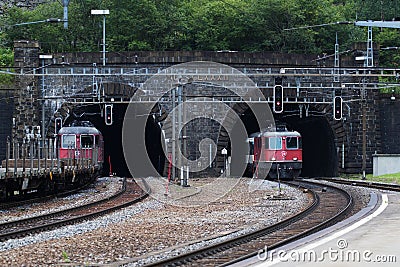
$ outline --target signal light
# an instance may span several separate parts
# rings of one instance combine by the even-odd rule
[[[113,105],[111,104],[107,104],[106,103],[104,112],[105,118],[105,124],[108,125],[112,125],[113,121]]]
[[[273,99],[274,97],[273,106],[273,110],[275,113],[279,113],[283,112],[283,86],[281,85],[276,85],[274,86]]]
[[[62,127],[62,118],[55,118],[55,134],[59,134],[58,133]]]
[[[333,110],[334,114],[333,115],[335,120],[341,120],[342,118],[342,110],[343,102],[342,97],[338,96],[335,96],[333,100]]]

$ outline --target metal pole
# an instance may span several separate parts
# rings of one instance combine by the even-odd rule
[[[345,164],[345,145],[346,144],[342,143],[342,168],[344,172]]]
[[[361,95],[362,99],[361,103],[362,107],[362,180],[366,180],[366,85],[367,79],[365,76],[362,80],[362,93]],[[365,64],[364,63],[365,67],[368,67],[368,59]],[[366,70],[364,70],[364,73],[366,73]]]
[[[180,168],[180,176],[181,186],[184,186],[184,169],[182,165]]]
[[[44,152],[43,151],[44,163],[44,171],[46,174],[47,168],[47,145],[44,139],[45,138],[42,138],[43,142],[43,146]]]
[[[38,138],[37,140],[37,148],[38,164],[38,174],[40,171],[40,161],[41,157],[40,148],[40,142]]]
[[[51,167],[51,171],[53,171],[54,167],[54,144],[52,139],[49,144],[50,146],[50,151]]]
[[[15,142],[15,140],[13,140],[13,144],[14,158],[14,177],[16,177],[17,171],[17,155],[18,151],[17,150],[17,146]]]
[[[105,40],[106,36],[106,17],[107,16],[103,15],[103,66],[105,66],[106,62],[106,55],[105,57],[106,51],[106,38]]]
[[[64,25],[64,29],[68,29],[68,8],[69,0],[63,0],[63,15]]]
[[[182,133],[182,85],[179,85],[178,88],[178,132],[178,145],[180,153],[178,155],[178,167],[181,168],[182,168],[182,136],[183,138]],[[183,174],[183,168],[181,172],[180,173],[181,177],[180,177],[182,181],[184,179]]]
[[[42,75],[43,73],[42,80],[42,114],[42,118],[41,129],[42,139],[44,142],[45,126],[45,99],[44,101],[45,93],[44,94],[45,86],[45,78],[44,71],[45,63],[43,58],[42,63]]]
[[[362,143],[363,141],[362,148],[363,157],[362,160],[362,179],[365,180],[366,178],[366,104],[364,99],[362,102]]]
[[[186,158],[188,157],[187,152],[187,130],[185,126],[183,125],[186,121],[186,114],[187,116],[185,101],[186,103],[185,88],[182,84],[181,92],[182,96],[183,120],[183,122],[182,124],[183,130],[182,128],[183,146],[183,151],[182,156],[186,157]],[[184,186],[188,186],[188,175],[189,177],[188,171],[189,167],[187,165],[187,173],[185,177]],[[185,159],[185,165],[189,164],[188,163]]]
[[[212,145],[210,142],[209,147],[209,166],[211,169],[212,165]]]
[[[226,154],[224,154],[224,177],[227,177],[226,168]]]
[[[33,143],[35,143],[31,140],[29,141],[30,145],[30,177],[32,178],[33,169],[34,163],[33,161],[34,147]]]
[[[26,149],[25,138],[22,144],[22,169],[23,175],[25,178],[26,170],[25,164],[26,158]]]
[[[15,151],[15,140],[13,137],[12,142],[12,159],[16,160],[14,159],[16,158]]]
[[[176,174],[175,166],[176,154],[176,134],[175,127],[176,121],[175,112],[173,112],[172,117],[172,160],[172,179],[175,180]],[[175,107],[175,99],[176,95],[175,92],[175,87],[172,91],[172,111]]]
[[[279,195],[281,195],[281,184],[280,179],[279,166],[279,162],[277,165],[277,173],[278,183],[279,191]]]
[[[7,178],[7,176],[9,167],[10,151],[10,138],[8,135],[7,139],[7,143],[6,156],[6,174],[5,174]]]
[[[188,184],[189,176],[189,165],[187,165],[186,168],[186,181],[185,186],[188,186],[189,182]]]
[[[65,170],[65,165],[63,169],[63,170],[61,168],[60,152],[61,146],[61,138],[60,140],[59,138],[60,142],[57,142],[57,140],[55,145],[57,153],[55,154],[57,161],[57,166],[59,174],[62,172],[60,171],[66,171]],[[64,162],[65,164],[65,161]]]

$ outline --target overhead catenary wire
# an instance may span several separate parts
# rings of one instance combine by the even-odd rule
[[[319,27],[322,27],[334,25],[350,25],[355,23],[355,21],[340,21],[336,22],[326,23],[314,25],[309,25],[296,27],[283,29],[285,31],[289,31],[301,29],[307,29]]]

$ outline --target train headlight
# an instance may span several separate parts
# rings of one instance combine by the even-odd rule
[[[297,161],[298,159],[299,158],[295,157],[294,156],[293,161]]]
[[[271,158],[272,161],[276,161],[276,158],[274,157]]]

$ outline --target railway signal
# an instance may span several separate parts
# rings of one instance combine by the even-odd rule
[[[333,115],[335,120],[341,120],[342,118],[342,111],[343,101],[341,96],[335,96],[333,100],[333,109],[334,113]]]
[[[108,125],[112,125],[113,123],[113,105],[111,104],[107,104],[106,103],[104,112],[105,114],[105,124]]]
[[[283,111],[283,86],[281,85],[276,85],[274,86],[273,99],[273,111],[276,113],[282,113]]]
[[[55,118],[55,134],[58,134],[59,131],[62,127],[62,118]]]

